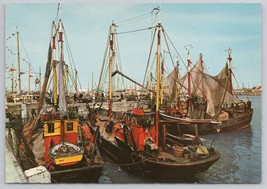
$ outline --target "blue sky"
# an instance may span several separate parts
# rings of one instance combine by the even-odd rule
[[[183,60],[186,61],[186,50],[184,46],[190,44],[194,47],[191,50],[191,60],[194,64],[198,60],[199,53],[202,53],[207,72],[212,75],[217,74],[225,64],[227,56],[227,52],[225,51],[228,47],[232,48],[233,63],[235,75],[240,85],[243,83],[246,87],[254,85],[261,85],[261,66],[262,62],[261,49],[261,8],[260,4],[212,4],[152,3],[140,3],[136,4],[132,3],[116,4],[99,3],[97,4],[90,3],[86,4],[76,3],[62,3],[62,17],[71,50],[81,83],[83,88],[88,88],[88,81],[91,87],[92,77],[92,71],[94,74],[94,82],[98,81],[104,54],[109,27],[113,20],[117,23],[126,19],[146,14],[152,11],[155,7],[160,6],[161,10],[160,14],[160,18],[162,25],[178,51]],[[6,17],[5,34],[8,38],[12,33],[16,32],[16,26],[18,26],[22,41],[24,47],[21,47],[21,58],[26,59],[22,63],[22,70],[27,72],[28,68],[27,60],[31,62],[34,72],[38,72],[39,65],[44,73],[47,56],[47,52],[51,31],[51,23],[55,19],[57,10],[57,4],[6,4]],[[149,51],[151,34],[147,31],[118,36],[121,60],[123,72],[141,83],[142,81]],[[151,19],[146,19],[131,25],[121,26],[118,24],[117,32],[143,28],[148,28],[151,24]],[[11,39],[5,45],[10,49],[15,49],[16,41]],[[27,82],[26,75],[23,75],[23,89],[27,91]],[[10,67],[12,58],[6,51],[6,62]],[[182,75],[185,71],[185,67],[182,63],[180,67]],[[10,82],[7,82],[7,87],[10,87]],[[16,59],[14,55],[14,64]]]

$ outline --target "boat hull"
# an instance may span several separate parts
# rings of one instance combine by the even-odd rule
[[[61,170],[53,171],[50,172],[53,184],[54,183],[76,183],[80,182],[83,183],[98,183],[98,180],[101,175],[103,164],[101,163],[99,164],[89,165],[81,167],[75,167]]]
[[[252,119],[253,113],[253,109],[250,110],[250,111],[242,113],[234,117],[224,121],[222,121],[222,123],[220,127],[220,132],[224,132],[241,129],[248,127],[249,127]],[[217,126],[217,124],[202,124],[204,125],[199,125],[198,128],[200,134],[205,134],[209,133],[216,132]]]
[[[215,151],[211,152],[208,158],[195,161],[181,162],[182,163],[172,162],[164,162],[164,160],[160,161],[160,159],[151,157],[138,155],[134,153],[129,149],[121,147],[110,141],[104,137],[101,137],[100,151],[103,157],[104,158],[116,164],[122,168],[126,169],[138,174],[143,174],[147,175],[152,176],[158,175],[171,178],[177,178],[192,177],[199,173],[205,172],[212,165],[220,158],[219,152]]]
[[[154,175],[159,175],[159,173],[164,175],[165,176],[167,175],[174,178],[176,177],[180,177],[180,178],[184,177],[193,176],[200,173],[207,171],[209,167],[215,163],[219,158],[220,156],[218,152],[214,152],[208,159],[205,159],[193,162],[184,163],[179,165],[180,164],[177,165],[152,161],[146,161],[146,167],[143,168],[148,170],[145,172],[149,172]]]
[[[221,122],[221,124],[219,127],[219,132],[226,132],[241,129],[248,127],[249,127],[252,119],[253,113],[253,109],[243,113],[239,113],[239,115]],[[213,133],[216,133],[218,128],[218,124],[216,123],[196,123],[198,127],[198,133],[202,135]],[[184,133],[190,133],[194,134],[194,128],[190,125],[192,124],[185,123],[187,124],[179,123],[179,129]],[[167,125],[167,131],[171,134],[175,135],[177,132],[177,124],[172,123]]]

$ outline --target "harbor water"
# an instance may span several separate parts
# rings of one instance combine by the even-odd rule
[[[253,118],[250,127],[230,132],[220,133],[217,136],[213,134],[201,136],[207,140],[206,144],[209,145],[216,136],[215,149],[220,153],[221,157],[218,161],[205,172],[197,175],[196,177],[189,180],[170,180],[161,175],[157,178],[151,178],[147,176],[128,172],[120,167],[111,163],[105,163],[104,169],[98,183],[191,183],[214,184],[257,184],[261,183],[262,168],[261,157],[261,151],[262,145],[261,136],[262,132],[261,125],[261,96],[250,96],[249,99],[252,103],[254,109]]]

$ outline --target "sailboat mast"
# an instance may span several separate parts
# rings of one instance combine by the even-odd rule
[[[59,36],[58,40],[59,46],[59,59],[60,57],[59,64],[59,75],[58,82],[59,100],[59,104],[60,116],[61,118],[67,115],[67,108],[65,92],[64,79],[64,74],[65,76],[64,69],[64,61],[63,44],[64,40],[63,39],[63,25],[61,17],[59,20],[59,25],[58,32]]]
[[[161,60],[160,59],[161,45],[160,40],[161,42],[161,27],[162,27],[160,23],[159,22],[157,26],[158,30],[158,35],[157,52],[157,77],[156,94],[156,132],[155,130],[156,136],[156,145],[158,145],[158,140],[159,124],[159,106],[160,90],[160,64]]]
[[[161,75],[161,84],[160,99],[160,104],[162,105],[163,104],[164,94],[164,81],[165,83],[164,78],[164,60],[162,60]]]
[[[232,53],[232,49],[228,48],[228,59],[229,71],[230,77],[229,75],[230,79],[229,77],[230,83],[230,94],[233,95],[233,91],[232,80],[232,59],[231,55]]]
[[[153,79],[152,76],[152,71],[150,74],[150,99],[153,100],[153,87],[152,84],[153,86],[152,79]]]
[[[29,66],[28,77],[28,96],[30,93],[30,85],[31,73],[30,74],[31,66],[29,62]]]
[[[188,71],[187,73],[188,77],[188,97],[192,96],[191,95],[191,81],[190,72],[191,70],[190,61],[191,63],[190,58],[190,53],[188,48],[187,50],[187,56],[188,68],[187,72]]]
[[[112,71],[114,58],[115,54],[114,47],[114,35],[116,31],[115,25],[113,22],[112,25],[110,27],[110,51],[109,68],[109,118],[111,118],[112,110],[112,98],[113,94],[112,87],[113,86],[112,79]]]
[[[76,69],[75,70],[75,90],[77,94],[78,92],[78,73]]]
[[[52,62],[53,68],[53,100],[54,98],[53,103],[55,105],[57,105],[57,76],[56,69],[57,65],[56,54],[56,26],[54,21],[53,20],[52,27],[52,56],[53,64]]]
[[[180,78],[179,78],[179,57],[178,56],[177,65],[176,66],[177,81],[175,81],[177,83],[177,86],[178,86],[176,90],[177,90],[177,93],[175,99],[179,98],[180,95],[180,85],[179,82],[177,82],[177,81],[180,81]]]
[[[92,74],[92,82],[91,86],[92,84],[92,89],[91,89],[93,92],[93,81],[94,83],[93,78],[93,71]],[[88,89],[89,91],[89,86]]]
[[[16,31],[17,37],[17,52],[18,66],[18,73],[17,71],[18,77],[18,82],[19,88],[17,92],[17,94],[20,94],[21,92],[21,78],[20,63],[20,50],[19,41],[19,37],[18,26],[17,29],[17,33]]]
[[[41,81],[41,66],[39,66],[39,85],[40,95],[41,93],[42,88]]]
[[[12,88],[11,87],[12,91],[12,95],[14,92],[14,72],[13,70],[11,72],[11,76]],[[12,58],[12,69],[14,68],[13,61],[13,55]],[[12,55],[12,50],[11,53]]]

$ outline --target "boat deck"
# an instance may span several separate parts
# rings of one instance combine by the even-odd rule
[[[97,125],[99,128],[100,134],[101,136],[106,138],[108,140],[112,142],[115,142],[115,135],[112,133],[107,133],[105,130],[105,122],[109,119],[105,116],[99,116],[97,120]]]

